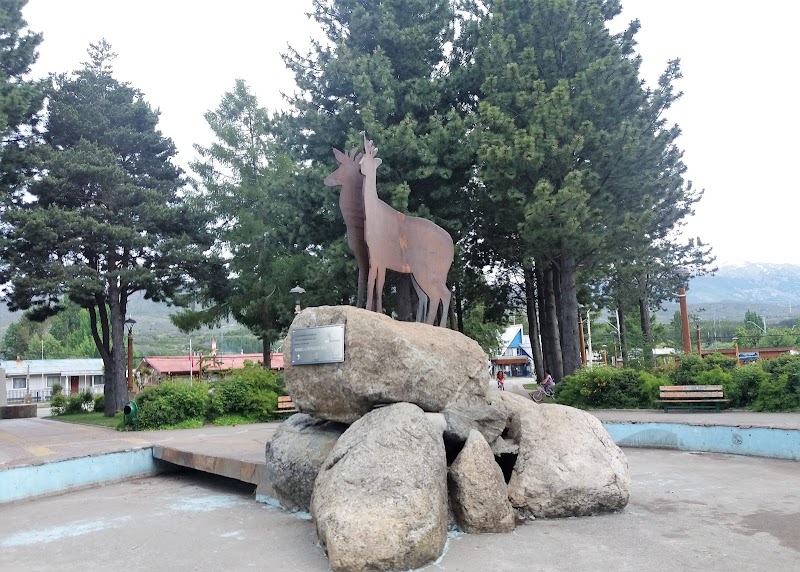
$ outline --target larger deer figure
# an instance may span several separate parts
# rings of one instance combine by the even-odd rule
[[[366,285],[369,266],[369,257],[367,244],[365,240],[365,220],[363,190],[364,177],[361,172],[359,163],[363,155],[355,149],[346,154],[334,148],[333,153],[340,165],[337,170],[329,174],[324,180],[324,184],[330,187],[341,186],[339,204],[347,229],[347,241],[357,260],[358,270],[357,307],[364,308],[367,289]]]
[[[367,309],[382,313],[382,293],[387,269],[412,274],[412,281],[423,290],[430,302],[427,313],[426,323],[433,325],[441,301],[442,311],[439,326],[445,325],[449,308],[451,293],[446,284],[447,275],[454,256],[453,240],[446,231],[427,219],[405,215],[397,211],[378,198],[376,186],[376,171],[381,162],[373,143],[364,136],[364,154],[361,160],[361,171],[364,176],[363,192],[365,219],[365,238],[369,255],[369,273],[367,281]],[[424,303],[420,297],[422,307]]]

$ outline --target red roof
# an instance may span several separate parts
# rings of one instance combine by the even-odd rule
[[[143,359],[139,367],[145,365],[159,374],[180,375],[189,375],[190,371],[197,372],[200,366],[200,357],[195,355],[193,367],[187,354],[183,356],[148,356]],[[257,352],[252,354],[219,354],[212,360],[211,356],[203,356],[203,367],[210,371],[227,371],[235,369],[243,369],[245,360],[257,363],[262,363],[262,354]],[[272,352],[271,357],[271,369],[284,369],[283,354]]]

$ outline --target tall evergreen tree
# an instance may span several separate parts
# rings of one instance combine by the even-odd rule
[[[127,400],[125,345],[123,341],[128,299],[137,290],[152,300],[182,302],[185,290],[192,286],[192,277],[220,272],[218,263],[204,254],[211,244],[206,213],[184,194],[181,172],[171,161],[176,152],[173,142],[157,131],[158,113],[147,104],[138,90],[113,78],[111,64],[115,56],[106,40],[89,46],[89,61],[72,75],[55,76],[49,95],[49,111],[43,147],[37,151],[40,173],[17,191],[27,197],[5,211],[0,257],[8,264],[1,278],[11,286],[7,298],[11,310],[30,309],[29,315],[40,319],[63,310],[62,295],[89,311],[89,324],[106,372],[105,397],[106,415],[113,415]]]
[[[25,79],[37,57],[36,50],[42,39],[41,35],[25,29],[27,25],[22,16],[22,9],[28,0],[4,0],[0,5],[0,187],[6,192],[18,184],[30,165],[25,159],[25,149],[35,142],[44,93],[44,81]]]
[[[646,234],[655,227],[665,234],[690,212],[690,205],[700,197],[683,182],[681,156],[674,143],[680,131],[665,126],[663,112],[681,95],[673,91],[672,81],[680,76],[677,62],[671,62],[657,90],[646,90],[638,76],[639,59],[633,50],[638,21],[616,36],[610,33],[606,24],[620,12],[619,2],[599,0],[497,0],[486,3],[492,17],[483,18],[475,60],[481,79],[478,139],[480,176],[488,187],[482,212],[487,213],[486,228],[479,234],[502,252],[510,252],[508,244],[519,240],[522,257],[514,262],[525,268],[534,258],[552,266],[558,278],[556,296],[560,341],[565,375],[580,368],[578,321],[578,269],[583,265],[600,265],[633,239],[640,243],[660,238]]]
[[[294,300],[289,289],[301,282],[308,290],[332,293],[336,288],[326,288],[322,267],[300,244],[302,236],[308,236],[307,221],[302,221],[297,189],[303,186],[305,172],[286,154],[280,151],[272,135],[272,121],[266,109],[259,107],[257,100],[242,80],[237,80],[233,90],[224,95],[218,108],[204,115],[216,138],[209,147],[196,146],[200,159],[192,163],[209,209],[215,218],[217,240],[215,248],[226,260],[226,270],[204,284],[201,310],[185,310],[173,317],[173,321],[183,330],[191,330],[203,325],[211,325],[231,316],[262,340],[263,364],[269,364],[271,346],[288,326],[293,318]],[[308,271],[314,261],[318,265],[316,274]],[[311,288],[312,283],[319,283],[320,288]]]

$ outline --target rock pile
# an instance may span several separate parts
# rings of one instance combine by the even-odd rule
[[[510,392],[490,392],[486,355],[475,342],[456,332],[416,323],[398,322],[374,312],[341,306],[308,308],[296,317],[291,329],[345,324],[345,362],[341,363],[286,366],[286,388],[301,412],[287,419],[266,446],[267,473],[272,482],[275,497],[286,509],[310,511],[333,571],[390,570],[416,568],[436,559],[442,553],[449,524],[469,533],[508,532],[514,528],[515,518],[579,516],[625,508],[628,501],[630,484],[626,459],[597,419],[583,411],[558,405],[540,405]],[[291,348],[291,330],[284,347]]]

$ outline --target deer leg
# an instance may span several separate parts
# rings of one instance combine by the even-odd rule
[[[442,316],[440,321],[438,325],[443,328],[446,324],[451,300],[451,290],[445,286],[443,289],[442,296]]]
[[[416,322],[423,322],[425,315],[425,307],[429,300],[429,298],[417,281],[414,275],[411,273],[412,283],[416,292],[418,298],[417,313],[415,318]]]
[[[376,312],[383,313],[382,302],[382,295],[385,279],[386,270],[385,267],[380,267],[377,273],[377,280],[375,292],[376,306]]]
[[[369,268],[369,272],[367,280],[366,301],[366,310],[375,311],[375,287],[378,270],[377,266],[371,264]]]
[[[366,304],[366,286],[367,272],[365,269],[364,265],[359,263],[358,270],[357,300],[357,308],[365,308]]]

